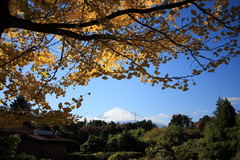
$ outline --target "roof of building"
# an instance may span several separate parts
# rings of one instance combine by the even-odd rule
[[[62,138],[57,136],[51,135],[33,135],[29,134],[27,135],[26,136],[26,137],[34,140],[41,141],[54,141],[63,142],[67,142],[68,140]]]
[[[52,134],[45,134],[41,135],[41,133],[50,132],[52,131],[45,131],[45,132],[40,130],[36,130],[38,131],[37,133],[39,134],[35,135],[33,134],[34,132],[34,130],[30,128],[25,125],[21,126],[23,127],[16,127],[9,129],[3,129],[3,132],[11,134],[19,134],[24,135],[28,138],[38,141],[53,141],[51,142],[55,141],[62,142],[67,142],[68,140],[62,138],[54,135]]]
[[[3,129],[3,132],[13,134],[19,134],[24,135],[29,134],[33,134],[33,129],[30,128],[25,125],[22,125],[22,127],[16,127],[8,129]]]

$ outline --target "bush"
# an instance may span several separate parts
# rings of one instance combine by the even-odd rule
[[[112,152],[104,152],[106,153],[102,152],[100,152],[92,154],[99,160],[106,160],[112,155],[116,153]]]
[[[128,160],[127,156],[124,154],[120,152],[117,153],[109,157],[108,160]]]
[[[70,153],[74,152],[78,152],[80,148],[79,143],[75,140],[68,139],[68,141],[66,145],[66,152]]]
[[[174,146],[180,145],[184,142],[186,142],[188,138],[186,133],[185,133],[183,128],[180,126],[179,126],[172,125],[167,128],[162,129],[162,133],[159,135],[159,139],[163,140],[169,143],[170,145],[171,143],[171,147]]]
[[[178,146],[187,141],[187,133],[185,133],[183,128],[180,126],[171,125],[167,128],[162,128],[160,133],[158,137],[157,137],[152,140],[147,141],[148,146],[145,151],[145,152],[148,157],[148,158],[167,159],[176,159],[174,153],[174,152],[172,149],[173,146]]]
[[[109,157],[108,160],[127,160],[131,158],[138,158],[143,156],[145,155],[141,152],[118,152],[114,154]]]
[[[64,159],[69,160],[99,160],[96,156],[89,154],[68,154],[64,156]]]
[[[194,160],[199,159],[198,155],[199,155],[197,148],[197,141],[199,140],[195,139],[197,140],[190,140],[187,142],[186,142],[179,146],[173,146],[173,148],[172,148],[174,152],[176,159],[182,160],[180,159]]]
[[[5,160],[6,158],[6,160],[14,158],[14,156],[18,147],[18,143],[21,141],[20,136],[15,134],[16,135],[0,135],[0,158],[1,160]]]
[[[78,159],[85,160],[108,160],[108,158],[117,153],[119,152],[99,152],[91,154],[85,154],[74,152],[76,153],[67,153],[69,154],[65,155],[65,159],[70,160],[80,160]],[[128,159],[131,158],[135,158],[139,159],[137,158],[142,157],[145,155],[143,153],[139,152],[120,152],[120,153],[125,155]]]
[[[159,129],[161,128],[154,128],[151,130],[146,132],[142,139],[147,140],[148,139],[152,139],[160,135],[165,128]]]
[[[14,159],[15,160],[36,160],[36,158],[32,155],[28,155],[24,152],[20,154],[15,156]]]
[[[145,155],[141,152],[121,152],[127,156],[127,158],[137,158],[142,157]]]
[[[117,152],[99,152],[91,154],[84,154],[77,152],[73,153],[69,153],[65,155],[64,159],[69,160],[108,160],[108,158],[112,155],[116,153]]]
[[[129,130],[128,133],[129,133],[133,136],[138,139],[140,139],[144,136],[145,132],[145,128],[144,130],[141,126],[140,128]]]
[[[124,133],[116,135],[112,138],[112,139],[108,141],[106,145],[105,150],[110,151],[137,151],[144,152],[145,148],[145,143],[139,140],[132,136],[128,133]]]
[[[80,151],[82,151],[84,153],[91,153],[101,151],[103,151],[104,147],[106,144],[106,142],[99,138],[94,136],[90,135],[88,139],[85,143],[80,146]]]
[[[169,159],[173,160],[176,159],[174,155],[174,152],[171,147],[171,143],[168,142],[160,139],[156,140],[156,141],[151,143],[152,145],[146,148],[145,152],[147,157],[150,159],[154,159],[152,158],[159,159],[166,159],[171,160]]]
[[[234,159],[235,160],[240,160],[240,152],[238,153],[237,153]]]

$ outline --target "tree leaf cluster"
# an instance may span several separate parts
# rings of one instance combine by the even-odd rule
[[[73,97],[72,102],[60,103],[58,107],[62,112],[53,111],[46,98],[49,94],[56,98],[66,96],[66,87],[86,86],[92,78],[101,78],[105,80],[111,78],[119,80],[136,78],[143,83],[149,83],[153,86],[161,83],[160,89],[178,89],[186,92],[191,84],[196,85],[192,78],[205,72],[214,72],[220,65],[229,64],[232,58],[239,56],[239,39],[237,38],[240,34],[239,15],[240,5],[234,0],[203,0],[152,0],[144,1],[140,0],[130,1],[120,0],[116,1],[110,0],[103,1],[77,0],[70,1],[62,0],[0,0],[0,90],[3,95],[0,99],[0,103],[5,106],[18,95],[23,97],[32,102],[31,112],[39,117],[27,117],[40,125],[47,122],[58,122],[60,118],[62,123],[73,121],[77,122],[81,116],[72,115],[71,110],[80,108],[84,96]],[[5,128],[13,127],[25,121],[3,111],[0,116],[0,123]],[[186,68],[177,73],[165,72],[164,66],[168,67],[171,61],[178,66],[177,59],[185,59],[180,64],[190,64]],[[46,112],[59,114],[58,119],[54,116],[44,116]]]

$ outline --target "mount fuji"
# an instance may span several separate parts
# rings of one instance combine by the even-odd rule
[[[145,119],[146,121],[150,119],[148,119],[136,114],[136,113],[129,111],[129,110],[118,107],[114,108],[113,109],[106,112],[100,116],[93,119],[105,120],[103,121],[108,122],[112,121],[116,123],[119,122],[119,123],[123,123],[132,122],[133,123],[137,121],[141,121]],[[160,128],[164,127],[167,125],[156,123],[158,122],[151,121]]]
[[[143,117],[136,114],[126,109],[120,108],[121,107],[116,107],[109,111],[98,117],[100,119],[105,119],[105,121],[129,121],[127,122],[132,121],[140,121],[144,119]]]

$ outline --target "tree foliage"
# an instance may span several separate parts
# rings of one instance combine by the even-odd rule
[[[0,102],[7,106],[9,101],[19,95],[23,96],[36,107],[32,110],[38,119],[39,124],[60,121],[64,123],[78,118],[69,113],[75,108],[80,108],[83,96],[72,98],[73,103],[66,102],[64,107],[61,102],[58,107],[64,112],[53,112],[46,99],[46,95],[65,96],[65,88],[70,86],[87,85],[90,79],[100,77],[104,79],[111,77],[115,79],[130,79],[134,76],[139,78],[141,82],[154,84],[163,83],[162,89],[171,88],[187,91],[189,82],[193,76],[198,75],[205,71],[212,72],[221,64],[228,64],[231,58],[239,55],[238,43],[239,29],[239,18],[240,6],[234,4],[234,0],[210,1],[212,0],[151,0],[147,1],[139,0],[132,1],[119,0],[115,1],[111,0],[106,1],[78,0],[1,0],[0,5],[0,83],[0,89],[4,96],[0,98]],[[186,60],[192,60],[190,72],[179,76],[168,73],[161,74],[162,65],[184,56]],[[13,123],[20,126],[23,120],[17,119],[1,111],[0,122],[4,127],[13,127]],[[63,115],[64,119],[58,119],[59,114]],[[50,116],[40,118],[48,112]],[[9,116],[14,118],[9,121]],[[30,116],[29,120],[35,118]]]
[[[163,129],[164,131],[164,128],[160,129],[161,128],[154,128],[151,130],[146,132],[142,139],[144,140],[151,139],[152,139],[160,135],[162,131]]]
[[[228,101],[226,97],[225,99],[222,99],[220,104],[218,103],[220,105],[216,105],[218,106],[215,112],[214,111],[216,118],[215,122],[216,124],[221,130],[226,128],[233,127],[236,123],[236,118],[235,120],[236,114],[235,110],[231,104],[232,103]],[[219,103],[219,100],[218,101]]]
[[[170,120],[169,126],[172,125],[180,126],[183,127],[188,128],[192,128],[193,126],[192,118],[189,118],[189,116],[180,114],[174,114],[172,117],[171,122]]]
[[[145,134],[145,129],[144,129],[140,127],[140,128],[129,130],[128,133],[129,133],[136,138],[141,139]]]
[[[169,159],[175,160],[176,158],[174,154],[174,152],[172,148],[174,146],[178,146],[180,145],[187,140],[187,137],[183,131],[184,131],[182,127],[181,126],[177,126],[173,124],[174,125],[171,125],[167,128],[162,128],[160,133],[157,137],[153,138],[153,142],[152,142],[148,140],[150,143],[150,144],[146,149],[146,154],[149,158],[162,159]]]
[[[212,123],[213,119],[212,119],[207,115],[204,116],[204,117],[200,119],[198,124],[197,126],[198,130],[199,128],[202,132],[208,124]]]
[[[88,138],[88,139],[85,143],[80,146],[80,151],[85,152],[83,153],[90,152],[103,151],[104,148],[102,147],[105,146],[106,142],[99,138],[91,135]]]
[[[4,160],[11,159],[13,159],[15,157],[16,151],[18,148],[18,143],[20,143],[21,142],[20,135],[15,134],[9,135],[4,135],[2,131],[0,133],[0,158]]]
[[[105,147],[106,150],[109,151],[137,151],[144,152],[145,148],[145,143],[136,138],[130,134],[125,132],[122,132],[124,133],[114,135],[107,143]]]
[[[17,96],[15,100],[14,99],[13,103],[10,104],[10,109],[13,109],[14,111],[18,111],[19,109],[23,111],[24,112],[26,112],[31,109],[31,104],[24,99],[26,98],[19,96]]]

